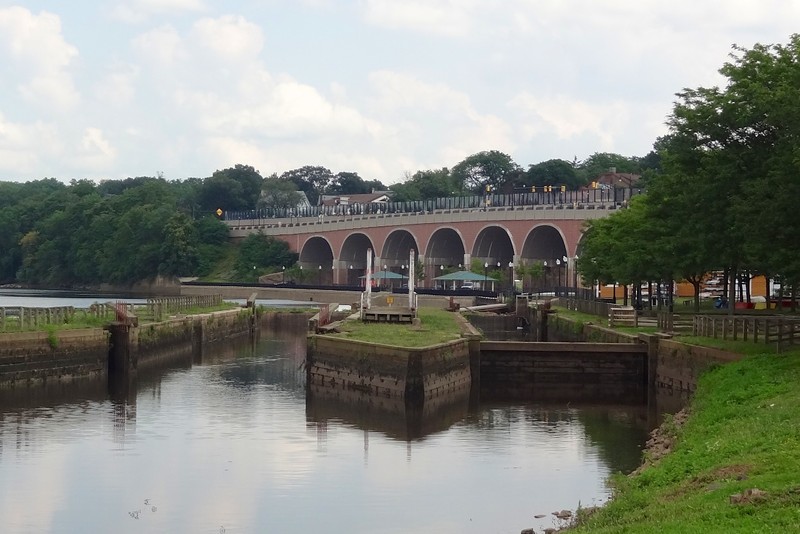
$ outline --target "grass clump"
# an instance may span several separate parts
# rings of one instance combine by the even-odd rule
[[[448,342],[460,338],[460,328],[455,314],[444,310],[429,308],[420,308],[417,313],[420,320],[420,327],[405,323],[375,323],[356,321],[346,321],[337,329],[341,332],[337,335],[350,339],[374,343],[411,348],[424,347]]]
[[[667,429],[675,438],[672,451],[635,476],[614,476],[615,498],[605,507],[585,519],[573,532],[611,533],[764,532],[800,532],[800,412],[796,409],[800,402],[800,350],[789,353],[751,355],[741,361],[714,368],[701,377],[697,392],[690,405],[690,416],[682,426],[668,425]]]

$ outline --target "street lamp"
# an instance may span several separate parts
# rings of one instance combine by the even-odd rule
[[[318,274],[319,272],[318,279],[318,285],[321,285],[321,283],[322,267],[320,264],[318,267]]]
[[[547,269],[548,265],[546,260],[544,261],[543,262],[543,276],[545,290],[547,287]]]
[[[508,265],[509,271],[509,282],[510,292],[513,296],[514,292],[514,284],[513,265],[514,267],[513,261],[509,261]]]
[[[352,275],[353,273],[352,268],[353,270],[353,265],[351,264],[349,265],[348,278],[348,285],[352,285],[353,281],[353,277]]]
[[[558,280],[558,284],[556,287],[556,296],[559,296],[558,293],[560,291],[561,281],[561,261],[560,259],[556,259],[555,261],[557,269]]]
[[[484,265],[484,282],[483,289],[485,292],[486,288],[487,282],[488,262],[485,262]]]
[[[282,266],[282,283],[285,283],[285,266]]]
[[[565,254],[562,258],[563,263],[565,271],[564,276],[564,285],[567,286],[569,285],[569,259]]]
[[[440,277],[444,275],[443,274],[444,264],[440,265]],[[443,281],[441,281],[442,286],[442,290],[446,288],[446,283]]]

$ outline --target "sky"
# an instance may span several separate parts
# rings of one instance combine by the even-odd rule
[[[308,165],[322,165],[335,173],[349,171],[390,186],[419,170],[449,167],[482,150],[501,150],[523,167],[551,159],[583,160],[597,151],[644,157],[665,128],[677,92],[685,88],[725,84],[718,72],[735,45],[786,44],[800,21],[800,2],[793,0],[243,0],[50,0],[18,2],[0,1],[0,181],[26,181],[45,178],[99,180],[159,175],[171,180],[206,177],[237,164],[251,165],[264,176]]]

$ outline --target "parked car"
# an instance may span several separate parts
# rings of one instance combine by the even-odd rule
[[[459,288],[460,289],[474,290],[475,288],[473,282],[463,282]]]

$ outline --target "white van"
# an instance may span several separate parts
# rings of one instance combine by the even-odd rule
[[[467,281],[462,283],[459,289],[461,289],[474,290],[475,288],[473,282],[472,282]]]

